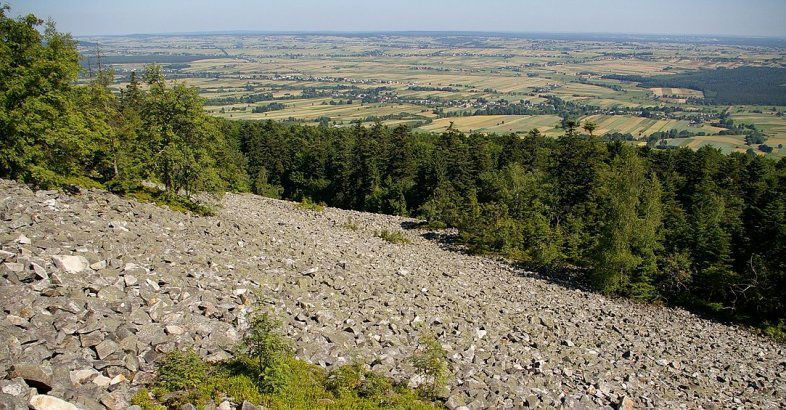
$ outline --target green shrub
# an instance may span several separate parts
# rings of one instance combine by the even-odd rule
[[[343,366],[331,372],[327,377],[326,386],[329,391],[339,398],[351,397],[367,399],[372,399],[376,401],[380,401],[394,394],[393,385],[389,380],[366,369],[364,365],[358,362]]]
[[[61,186],[68,185],[72,185],[77,186],[88,189],[105,189],[105,186],[99,182],[92,179],[86,176],[72,176],[70,177],[63,177],[60,184]]]
[[[383,231],[376,232],[375,236],[380,238],[390,243],[397,244],[409,244],[411,243],[410,239],[406,237],[403,233],[385,230],[381,230]]]
[[[367,370],[361,362],[340,367],[329,374],[322,368],[294,357],[289,342],[279,332],[280,323],[274,320],[266,312],[252,316],[248,333],[244,337],[240,355],[224,363],[208,364],[192,351],[175,351],[167,354],[161,361],[152,396],[149,391],[141,389],[131,401],[145,410],[159,410],[165,408],[178,408],[185,404],[194,404],[199,408],[210,403],[216,404],[224,397],[230,397],[236,402],[246,401],[272,409],[431,409],[435,407],[426,395],[400,385],[395,385],[388,379]]]
[[[262,404],[265,400],[263,395],[259,390],[253,379],[245,375],[237,375],[233,376],[229,375],[217,375],[210,385],[210,391],[219,392],[226,396],[231,397],[238,402],[248,401],[254,404]]]
[[[766,326],[764,330],[767,335],[780,342],[786,342],[786,321],[781,321],[776,325],[772,325]]]
[[[276,379],[273,370],[275,365],[292,354],[292,349],[287,339],[279,333],[280,323],[270,317],[269,313],[257,313],[251,317],[248,330],[243,340],[243,351],[256,367],[256,372],[262,386],[265,387],[265,391],[274,391]]]
[[[440,343],[432,333],[426,332],[421,335],[419,350],[415,352],[412,358],[413,365],[418,373],[426,378],[426,382],[419,387],[422,397],[433,400],[437,398],[446,387],[448,374],[448,365],[446,357],[446,353]]]
[[[99,182],[94,180],[87,176],[65,176],[45,168],[37,166],[31,166],[29,170],[29,181],[32,186],[36,188],[45,189],[64,188],[70,186],[77,186],[82,188],[91,189],[91,188],[104,189],[104,185]]]
[[[435,221],[430,221],[426,224],[423,227],[427,229],[434,229],[438,230],[447,228],[447,224],[438,220],[433,220]]]
[[[131,404],[139,406],[144,410],[165,410],[165,407],[154,402],[149,391],[144,388],[140,388],[134,395],[131,399]]]
[[[312,201],[308,198],[304,198],[298,205],[300,208],[317,212],[323,212],[326,207],[326,204],[322,202],[317,203]]]
[[[187,351],[183,351],[175,350],[165,355],[160,363],[157,381],[160,386],[170,391],[185,390],[193,389],[203,384],[208,380],[210,368],[200,357],[198,354],[191,350]]]
[[[277,360],[272,366],[267,369],[266,380],[269,390],[265,398],[268,406],[274,409],[306,409],[320,407],[315,404],[329,403],[334,397],[325,389],[325,371],[320,367],[292,357],[285,357]]]
[[[215,215],[215,211],[212,207],[192,201],[191,199],[181,196],[148,188],[140,188],[140,189],[126,193],[125,197],[133,198],[139,202],[148,203],[153,203],[160,206],[168,206],[172,211],[183,212],[191,212],[194,214],[202,216],[211,216]]]
[[[358,224],[353,221],[350,221],[346,223],[341,225],[340,227],[346,229],[354,231],[358,231],[360,228]]]

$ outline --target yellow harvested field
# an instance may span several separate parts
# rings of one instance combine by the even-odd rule
[[[723,128],[716,127],[704,124],[700,126],[691,125],[688,121],[680,120],[661,120],[639,117],[619,115],[596,115],[587,117],[581,120],[582,124],[588,121],[594,122],[597,126],[594,132],[597,136],[612,132],[624,133],[629,133],[636,137],[646,137],[656,132],[663,131],[669,131],[673,129],[680,131],[686,130],[693,133],[704,132],[709,134],[720,132]]]
[[[370,116],[380,116],[396,114],[403,112],[425,116],[434,116],[431,112],[423,112],[423,107],[406,104],[395,105],[373,104],[367,104],[363,105],[357,102],[352,104],[336,105],[321,104],[330,100],[328,99],[317,100],[313,99],[305,99],[303,100],[289,100],[281,101],[287,109],[262,113],[252,113],[251,107],[271,103],[269,102],[261,102],[257,104],[239,104],[220,107],[207,107],[209,112],[215,115],[228,118],[256,120],[285,120],[291,117],[306,120],[315,120],[321,117],[329,117],[333,120],[349,121],[359,119],[364,119]],[[225,112],[220,112],[222,107]]]
[[[698,98],[703,98],[704,96],[703,92],[696,90],[689,89],[685,88],[673,88],[661,87],[659,88],[650,88],[654,95],[658,97],[664,97],[687,98],[693,97]]]
[[[466,132],[474,131],[492,133],[526,132],[536,128],[543,132],[549,131],[560,124],[561,118],[557,116],[547,115],[532,116],[522,115],[486,115],[482,116],[469,116],[463,117],[441,118],[433,121],[432,123],[419,128],[420,130],[429,131],[440,132],[445,130],[453,123],[454,128]]]

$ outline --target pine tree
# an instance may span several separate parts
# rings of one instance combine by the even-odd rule
[[[658,181],[647,177],[643,161],[631,149],[625,148],[621,152],[601,174],[602,183],[595,194],[602,203],[603,212],[601,234],[595,253],[592,278],[596,288],[605,293],[623,293],[637,298],[648,299],[654,297],[654,288],[652,284],[657,265],[655,256],[659,248],[658,234],[661,222],[660,199],[660,185]]]

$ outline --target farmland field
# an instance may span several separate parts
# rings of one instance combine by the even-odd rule
[[[673,96],[679,98],[691,97],[698,98],[702,98],[705,94],[701,91],[684,88],[677,88],[659,87],[657,88],[650,88],[654,95],[660,97],[669,96]]]
[[[598,125],[596,132],[599,136],[610,132],[625,133],[629,133],[635,136],[646,137],[656,132],[669,131],[673,129],[679,131],[690,131],[694,133],[704,132],[705,133],[716,133],[724,129],[722,128],[704,124],[700,126],[695,126],[684,120],[662,119],[655,119],[622,115],[597,115],[584,118],[583,121],[590,121]]]
[[[480,132],[509,133],[512,132],[525,132],[536,128],[542,132],[547,132],[553,130],[560,124],[561,118],[557,116],[551,116],[547,115],[539,116],[493,115],[486,116],[474,116],[450,118],[442,118],[434,121],[430,124],[421,127],[422,130],[440,132],[446,130],[452,123],[454,128],[463,131],[471,132],[475,131]]]
[[[709,144],[727,151],[747,150],[716,135],[726,129],[720,123],[727,109],[734,124],[752,124],[774,147],[786,140],[785,107],[719,106],[702,103],[704,92],[688,88],[646,87],[635,82],[613,79],[606,76],[649,76],[685,73],[697,69],[733,68],[743,66],[770,67],[786,64],[782,49],[734,45],[649,41],[576,41],[529,38],[515,35],[473,34],[380,33],[364,35],[335,33],[331,34],[254,34],[154,35],[142,37],[102,36],[80,38],[84,64],[89,70],[96,65],[95,44],[99,44],[105,64],[111,64],[117,76],[116,88],[124,86],[131,71],[143,70],[145,63],[160,62],[166,77],[198,88],[209,113],[224,118],[328,123],[339,128],[359,123],[402,124],[425,131],[442,131],[451,126],[465,132],[502,133],[524,133],[536,128],[550,137],[562,135],[562,116],[597,124],[594,135],[629,134],[635,143],[644,143],[654,133],[671,133],[671,138],[692,140],[677,142],[690,147]],[[274,104],[275,110],[257,108]]]

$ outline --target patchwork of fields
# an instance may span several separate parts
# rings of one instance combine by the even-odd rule
[[[700,98],[704,97],[704,93],[701,91],[684,88],[675,88],[661,87],[659,88],[650,88],[654,95],[658,97],[666,97],[687,98],[689,97]]]
[[[143,69],[146,62],[160,62],[168,78],[196,87],[208,102],[206,109],[213,115],[231,119],[300,121],[306,123],[326,122],[338,127],[361,123],[405,124],[426,131],[443,131],[450,126],[465,132],[522,133],[536,128],[547,135],[555,136],[564,133],[559,126],[563,113],[515,111],[516,115],[467,115],[491,107],[503,107],[515,104],[546,104],[554,97],[583,109],[576,118],[598,124],[594,134],[629,133],[638,139],[663,131],[715,134],[724,129],[713,125],[728,107],[695,104],[704,97],[701,91],[684,88],[642,88],[634,82],[605,78],[609,74],[643,76],[677,73],[698,69],[735,68],[742,60],[751,65],[786,64],[782,50],[728,45],[643,42],[536,40],[513,36],[400,34],[372,35],[308,34],[210,35],[85,38],[86,44],[101,44],[102,53],[118,74],[117,87],[122,87],[130,71]],[[786,142],[786,121],[782,115],[786,107],[733,107],[731,118],[738,123],[753,124],[768,137],[769,146]],[[687,146],[714,145],[726,151],[748,149],[723,138],[699,137],[671,142]],[[647,117],[641,111],[654,108],[667,114]],[[89,57],[95,48],[84,46],[80,51]],[[277,110],[253,109],[274,104]]]
[[[612,132],[623,133],[629,133],[638,138],[645,138],[656,132],[675,130],[680,131],[688,131],[692,133],[699,133],[701,132],[714,134],[725,129],[719,127],[703,124],[699,126],[695,125],[691,125],[688,121],[682,120],[663,120],[623,115],[594,115],[582,119],[582,122],[590,121],[596,124],[598,128],[593,132],[597,135],[601,135]]]
[[[467,132],[506,133],[515,132],[527,132],[533,129],[537,129],[544,133],[552,130],[560,124],[561,118],[556,116],[546,115],[538,116],[516,115],[484,115],[478,116],[443,118],[434,121],[430,124],[418,128],[427,131],[440,132],[445,131],[452,124],[455,129]]]

